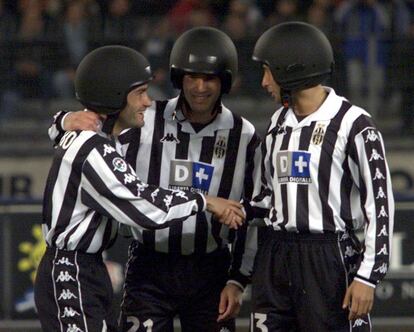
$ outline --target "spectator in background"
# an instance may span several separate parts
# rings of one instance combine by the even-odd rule
[[[338,34],[334,34],[334,23],[332,14],[335,8],[331,1],[327,0],[315,0],[310,6],[307,11],[306,17],[306,21],[323,31],[330,41],[333,47],[335,63],[335,70],[330,80],[330,86],[331,86],[342,95],[346,94],[346,80],[345,60],[343,55],[340,51],[340,42]]]
[[[395,79],[394,78],[395,86],[401,91],[401,127],[403,134],[414,135],[414,77],[413,73],[414,69],[414,20],[410,26],[406,36],[398,40],[395,49],[395,60],[396,66],[394,67]]]
[[[390,22],[389,17],[382,4],[375,0],[355,0],[351,1],[343,1],[335,11],[335,19],[338,30],[342,37],[342,51],[345,57],[345,64],[347,73],[349,94],[352,102],[360,105],[365,108],[369,109],[371,113],[374,117],[378,114],[380,101],[380,95],[384,92],[385,72],[387,60],[387,40],[390,30]]]
[[[0,123],[10,115],[14,108],[16,101],[16,94],[11,89],[12,72],[11,71],[11,63],[12,59],[11,50],[9,43],[15,37],[16,29],[16,23],[15,25],[16,18],[5,8],[3,0],[0,0],[0,59],[1,57],[0,66]]]
[[[110,0],[108,8],[108,12],[104,19],[103,32],[103,36],[105,43],[112,43],[128,45],[132,45],[136,39],[137,33],[137,23],[135,17],[131,13],[130,9],[131,5],[129,0]]]
[[[289,21],[301,20],[299,13],[298,0],[278,0],[275,4],[274,11],[268,17],[266,22],[266,26],[272,26],[281,23]]]
[[[48,43],[53,37],[53,33],[56,29],[55,22],[43,12],[43,4],[38,0],[21,0],[17,3],[18,9],[16,32],[9,45],[8,49],[3,51],[7,53],[6,57],[11,60],[8,64],[7,75],[9,77],[7,90],[3,94],[1,102],[1,107],[6,116],[12,113],[17,109],[22,98],[40,98],[45,100],[50,96],[51,86],[50,80],[51,74],[55,67],[55,62],[56,58],[54,55],[55,48],[51,47]],[[1,20],[2,24],[6,22]]]
[[[147,58],[148,58],[154,69],[154,78],[151,85],[149,87],[149,95],[156,100],[163,100],[169,98],[171,98],[177,94],[170,83],[169,74],[169,65],[168,61],[169,57],[169,53],[172,47],[174,40],[174,38],[168,18],[164,16],[159,18],[158,24],[154,24],[154,28],[150,31],[150,35],[144,42],[143,52]]]
[[[312,5],[308,8],[307,12],[306,21],[311,24],[315,26],[325,33],[329,38],[332,34],[333,28],[333,22],[330,9],[329,2],[325,0],[318,1],[314,1]]]
[[[260,79],[260,72],[255,63],[251,59],[251,51],[254,46],[255,41],[254,39],[256,27],[260,18],[260,14],[256,7],[252,6],[247,0],[232,0],[229,5],[229,12],[224,21],[221,29],[228,34],[235,44],[239,55],[239,63],[241,64],[238,76],[232,89],[232,93],[254,95],[261,92],[256,82]]]
[[[51,89],[50,81],[51,71],[54,69],[52,61],[56,60],[52,54],[53,50],[49,48],[47,42],[53,39],[53,34],[56,28],[53,21],[44,14],[42,4],[39,0],[19,0],[19,20],[17,32],[17,42],[14,57],[14,68],[16,75],[17,83],[16,90],[25,97],[36,97],[45,98],[49,96]]]
[[[16,19],[13,15],[13,14],[8,11],[4,4],[4,0],[0,0],[0,42],[1,42],[13,39],[15,37],[16,29]]]
[[[171,25],[177,35],[183,32],[187,28],[189,19],[189,15],[194,8],[200,4],[200,0],[179,0],[170,10],[167,15],[168,15]]]
[[[64,98],[73,98],[74,94],[74,87],[73,83],[76,69],[82,58],[87,54],[88,50],[89,31],[88,26],[91,22],[87,16],[83,1],[78,0],[74,1],[70,1],[65,8],[58,35],[59,35],[58,40],[62,41],[65,54],[60,58],[62,59],[61,68],[53,75],[53,85],[56,97]]]
[[[171,26],[177,36],[184,31],[192,27],[199,26],[212,26],[216,25],[216,23],[211,10],[207,3],[200,0],[179,0],[171,9],[168,14]]]

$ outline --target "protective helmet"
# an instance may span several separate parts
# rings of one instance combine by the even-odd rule
[[[85,56],[80,63],[76,71],[75,84],[76,97],[85,107],[98,113],[105,114],[115,113],[125,107],[127,100],[127,94],[133,89],[140,85],[144,84],[153,78],[149,62],[142,54],[128,47],[122,46],[112,45],[98,48],[94,50]]]
[[[317,85],[321,83],[329,76],[333,69],[334,61],[332,48],[328,39],[320,30],[309,24],[302,22],[287,22],[275,26],[269,29],[260,37],[256,43],[253,54],[253,59],[267,65],[270,69],[275,80],[281,88],[287,91],[296,91],[306,89]]]
[[[210,27],[196,27],[185,32],[177,39],[173,46],[170,57],[170,73],[173,86],[178,89],[182,89],[182,82],[184,74],[189,73],[197,73],[217,75],[221,79],[222,93],[228,93],[237,74],[238,66],[238,57],[236,48],[230,37],[220,30]]]

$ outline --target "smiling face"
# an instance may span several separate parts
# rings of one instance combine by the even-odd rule
[[[148,84],[144,84],[130,91],[127,96],[127,104],[123,110],[120,113],[117,121],[121,130],[128,128],[138,128],[144,126],[144,113],[147,107],[151,105],[152,101],[147,92],[148,88]]]
[[[276,82],[274,79],[270,69],[267,65],[263,65],[263,76],[261,85],[274,99],[276,102],[280,103],[281,100],[280,95],[280,87]]]
[[[215,75],[199,74],[186,74],[183,78],[183,92],[186,100],[191,109],[192,116],[195,117],[208,114],[208,115],[212,114],[217,101],[221,94],[221,81],[219,77]]]

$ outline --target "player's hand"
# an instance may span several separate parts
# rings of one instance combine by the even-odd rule
[[[234,318],[239,314],[242,302],[242,296],[243,292],[237,285],[229,283],[225,287],[222,291],[220,296],[219,311],[219,315],[217,320],[218,322],[233,318]]]
[[[354,320],[363,316],[369,314],[372,309],[374,300],[374,293],[375,289],[367,285],[356,280],[354,280],[348,288],[345,295],[343,302],[343,309],[349,308],[349,313],[348,320]]]
[[[229,200],[218,197],[207,196],[205,196],[207,204],[207,211],[213,213],[218,220],[222,223],[226,225],[230,228],[236,229],[244,223],[245,216],[242,210],[242,205],[238,202],[233,200]]]
[[[66,131],[83,130],[87,130],[98,131],[102,126],[101,118],[97,113],[89,111],[79,111],[75,112],[71,112],[64,118],[63,125],[63,129]]]

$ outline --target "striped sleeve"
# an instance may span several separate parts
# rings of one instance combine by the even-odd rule
[[[151,229],[156,229],[168,227],[173,223],[184,221],[188,216],[205,209],[205,201],[203,195],[188,192],[168,190],[146,184],[138,179],[133,169],[116,151],[114,147],[107,143],[103,142],[90,152],[83,165],[82,172],[82,201],[91,208],[122,223],[140,228]]]
[[[388,269],[392,240],[394,217],[394,203],[390,173],[386,159],[383,141],[380,132],[377,130],[369,116],[363,114],[355,121],[351,130],[348,142],[350,146],[349,153],[351,160],[350,165],[354,165],[357,169],[352,172],[354,175],[354,181],[359,188],[361,200],[361,205],[366,222],[365,231],[365,247],[362,261],[357,273],[356,279],[369,285],[374,287],[385,275]]]
[[[51,125],[48,130],[48,134],[51,141],[54,142],[54,145],[57,145],[63,136],[65,132],[62,125],[63,125],[63,121],[65,117],[69,113],[65,111],[60,111],[54,115],[52,124]]]
[[[257,172],[255,179],[253,197],[251,200],[243,199],[243,205],[246,212],[246,220],[250,221],[256,218],[263,218],[267,217],[271,208],[273,193],[271,177],[273,173],[272,171],[273,167],[271,163],[271,153],[274,143],[273,135],[272,134],[273,130],[268,131],[268,133],[265,137],[260,146],[260,152],[259,156],[260,160],[260,167],[257,168]],[[272,122],[269,127],[270,129],[272,126]]]
[[[229,275],[230,280],[243,288],[250,282],[254,260],[257,249],[257,227],[245,224],[237,230],[236,236],[232,246],[233,258]],[[260,174],[260,163],[261,159],[260,138],[255,132],[247,147],[246,155],[255,157],[246,159],[246,166],[244,180],[244,191],[243,196],[249,200],[252,198],[254,189],[255,180]]]

